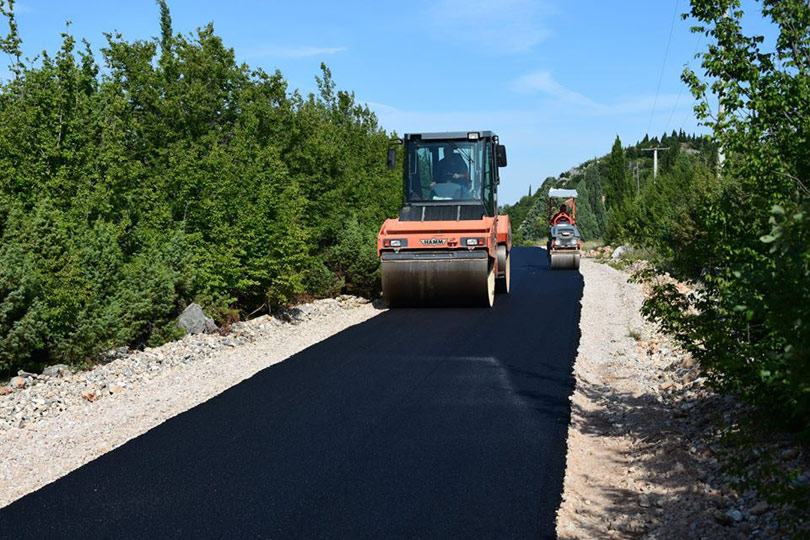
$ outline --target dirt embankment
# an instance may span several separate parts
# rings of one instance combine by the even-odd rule
[[[645,295],[640,285],[627,283],[628,274],[584,258],[581,267],[585,283],[582,307],[580,346],[575,366],[576,388],[573,397],[563,501],[558,512],[557,530],[560,539],[623,538],[673,539],[784,538],[791,536],[784,518],[789,508],[769,505],[752,490],[740,491],[732,487],[734,477],[722,468],[730,448],[721,438],[745,411],[733,398],[716,395],[707,388],[698,365],[638,314]],[[764,452],[773,453],[784,468],[805,472],[797,480],[807,482],[810,475],[799,449],[786,440],[738,450],[754,461]]]

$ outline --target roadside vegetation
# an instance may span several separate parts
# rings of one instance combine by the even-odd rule
[[[689,18],[710,45],[700,56],[701,74],[688,70],[682,75],[697,100],[695,111],[712,136],[698,137],[675,132],[625,147],[616,139],[610,153],[545,181],[540,190],[503,209],[514,217],[519,240],[537,241],[546,235],[546,195],[551,187],[578,188],[578,220],[585,240],[603,239],[613,245],[625,243],[645,250],[654,259],[652,273],[667,273],[696,287],[698,294],[683,295],[671,284],[659,285],[645,309],[648,316],[662,323],[707,369],[717,389],[739,395],[771,414],[769,422],[810,438],[810,121],[810,7],[805,1],[759,1],[763,17],[780,29],[775,51],[764,48],[764,37],[744,35],[741,23],[742,11],[737,0],[692,0]],[[658,177],[653,179],[651,153],[643,150],[657,146],[670,147],[660,153]],[[711,108],[710,95],[721,95],[725,110],[721,113]],[[717,159],[721,150],[725,159],[720,166]]]
[[[767,412],[768,424],[796,431],[806,440],[810,437],[810,208],[808,145],[810,128],[810,5],[801,1],[762,1],[762,15],[780,30],[775,51],[767,51],[761,37],[744,35],[740,20],[743,14],[736,1],[692,0],[691,19],[710,45],[701,58],[702,75],[687,70],[683,77],[697,100],[696,112],[726,156],[721,167],[703,168],[677,176],[644,194],[616,223],[616,234],[654,249],[661,257],[661,266],[679,279],[697,285],[699,293],[683,296],[671,285],[660,285],[645,311],[678,337],[683,346],[707,368],[714,384],[723,391],[737,394]],[[725,111],[712,111],[706,96],[710,93],[721,95]]]
[[[766,44],[764,37],[745,34],[741,21],[743,14],[738,0],[692,0],[690,12],[684,16],[709,46],[699,56],[699,71],[685,70],[683,79],[696,99],[695,113],[712,134],[701,139],[676,133],[623,148],[617,137],[610,154],[546,181],[540,191],[505,210],[517,217],[518,240],[537,240],[545,235],[545,195],[550,187],[575,187],[588,204],[577,204],[584,239],[603,238],[608,244],[629,244],[647,254],[653,263],[642,277],[654,285],[654,294],[643,307],[647,317],[660,323],[700,363],[715,389],[742,398],[759,412],[749,427],[749,437],[766,437],[772,429],[790,433],[806,443],[810,437],[810,159],[810,4],[800,0],[761,0],[755,4],[761,16],[778,30],[776,44]],[[743,484],[774,490],[775,496],[804,505],[809,501],[807,484],[780,477],[765,458],[761,467],[747,466],[739,469]],[[659,176],[652,178],[649,147],[668,146],[659,156]],[[656,280],[663,273],[689,285],[683,293],[669,280]],[[604,211],[593,197],[601,192],[604,196]],[[724,108],[718,112],[713,96],[720,96]],[[639,167],[638,184],[634,176],[636,163]]]
[[[302,295],[325,296],[342,292],[370,294],[379,286],[374,237],[381,221],[393,213],[400,199],[400,185],[384,160],[389,137],[368,108],[357,103],[352,92],[338,90],[327,66],[317,78],[318,93],[305,96],[289,88],[281,73],[266,73],[238,62],[210,25],[186,35],[173,32],[167,3],[159,1],[160,36],[148,41],[128,41],[120,34],[109,34],[99,56],[65,30],[60,50],[24,59],[11,0],[0,0],[8,32],[0,41],[0,49],[12,59],[11,77],[0,85],[0,331],[0,374],[11,375],[18,369],[37,370],[52,363],[82,364],[110,347],[155,345],[177,336],[176,317],[192,300],[200,303],[222,323],[287,304]]]

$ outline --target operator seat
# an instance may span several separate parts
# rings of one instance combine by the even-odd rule
[[[553,217],[552,225],[565,224],[573,224],[573,220],[568,214],[564,213],[560,213]]]

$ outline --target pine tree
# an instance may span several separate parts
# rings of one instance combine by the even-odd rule
[[[599,172],[599,165],[595,159],[591,165],[586,169],[584,182],[588,195],[588,201],[590,208],[593,213],[596,224],[594,238],[600,238],[604,236],[606,228],[606,214],[602,184]]]
[[[631,197],[632,191],[626,157],[619,137],[617,136],[615,140],[610,154],[607,159],[605,170],[605,177],[606,182],[604,186],[605,192],[607,198],[606,203],[609,208],[623,207],[627,199]]]

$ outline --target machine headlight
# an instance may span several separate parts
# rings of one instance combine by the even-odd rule
[[[486,246],[486,238],[462,238],[460,243],[464,246],[469,247]]]
[[[407,247],[407,239],[385,239],[383,242],[383,247],[398,248]]]

